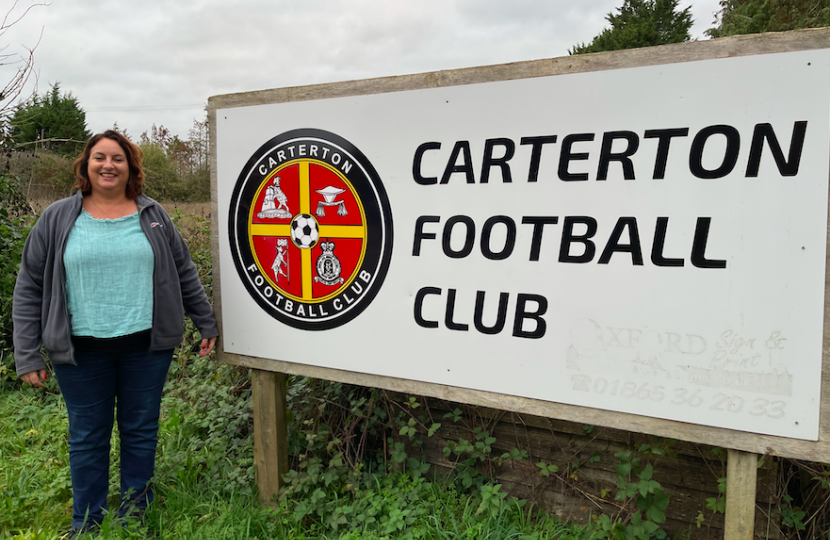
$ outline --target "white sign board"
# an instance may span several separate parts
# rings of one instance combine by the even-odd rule
[[[818,439],[830,140],[830,51],[816,50],[327,99],[216,109],[215,140],[224,350],[237,354],[480,390],[705,425],[806,440]]]

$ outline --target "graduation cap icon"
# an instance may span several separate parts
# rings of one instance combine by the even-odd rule
[[[330,185],[320,190],[314,190],[319,194],[323,196],[324,200],[318,202],[316,213],[318,217],[325,217],[325,212],[324,208],[327,206],[339,206],[337,213],[338,215],[343,216],[347,215],[344,201],[337,201],[336,197],[346,191],[345,189],[335,187]]]

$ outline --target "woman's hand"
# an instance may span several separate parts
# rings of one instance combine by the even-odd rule
[[[213,349],[217,340],[216,337],[202,339],[201,344],[201,348],[199,352],[199,357],[204,357],[208,355]]]
[[[31,372],[23,374],[19,378],[25,382],[35,387],[41,388],[45,388],[43,381],[47,379],[47,374],[45,368],[40,370]]]

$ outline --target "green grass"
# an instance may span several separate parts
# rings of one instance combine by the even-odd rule
[[[67,423],[65,409],[59,396],[28,389],[16,392],[5,391],[0,394],[0,533],[6,537],[23,529],[46,529],[67,523],[71,515],[71,488],[68,464]]]
[[[482,492],[458,492],[454,483],[441,480],[429,481],[399,472],[371,477],[374,484],[359,493],[366,499],[352,504],[377,517],[339,527],[296,511],[305,502],[300,494],[283,500],[278,508],[259,507],[253,480],[252,445],[250,435],[250,393],[245,387],[246,374],[235,368],[193,358],[173,365],[164,397],[157,470],[156,502],[147,513],[143,526],[107,517],[100,532],[85,538],[138,538],[227,540],[285,538],[300,540],[311,539],[378,540],[387,538],[497,540],[575,539],[580,531],[544,514],[531,512],[521,502],[497,497],[482,505]],[[69,476],[66,410],[52,380],[46,393],[8,383],[0,385],[0,538],[47,540],[61,539],[71,521],[71,485]],[[117,503],[118,446],[113,438],[110,505]],[[327,498],[351,495],[326,492]]]

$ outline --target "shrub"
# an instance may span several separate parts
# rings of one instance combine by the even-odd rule
[[[45,151],[8,152],[3,158],[2,167],[9,176],[19,179],[20,194],[29,200],[42,200],[47,203],[70,195],[75,184],[75,177],[72,167],[74,159]]]
[[[156,200],[163,201],[186,201],[188,195],[184,186],[176,172],[163,147],[158,144],[147,141],[139,144],[143,154],[143,164],[146,176],[144,187],[144,193]]]
[[[19,268],[23,246],[33,221],[31,210],[24,197],[18,179],[8,175],[0,175],[0,384],[16,379],[12,349],[12,300],[14,287]]]

